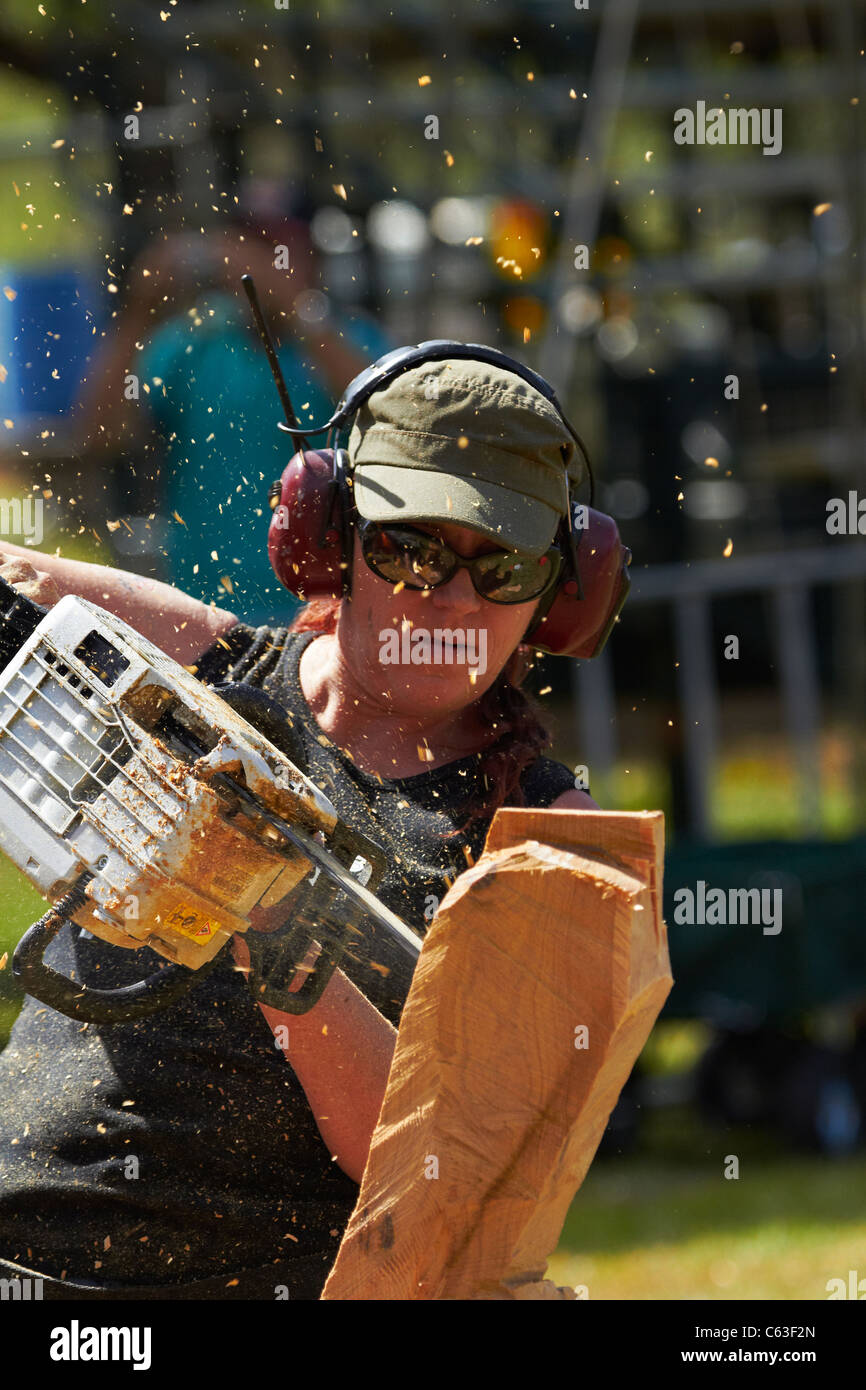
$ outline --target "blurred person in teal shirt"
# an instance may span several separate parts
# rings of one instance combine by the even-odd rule
[[[89,454],[142,443],[146,416],[163,439],[158,451],[150,444],[133,471],[147,473],[145,510],[156,509],[157,518],[112,531],[126,568],[143,546],[161,557],[160,576],[205,602],[228,603],[250,624],[288,623],[301,604],[276,581],[267,558],[268,485],[282,473],[292,450],[286,435],[276,429],[283,409],[239,279],[246,270],[252,274],[273,336],[294,409],[302,424],[318,424],[327,418],[351,378],[392,346],[369,316],[336,310],[321,288],[307,224],[297,219],[260,212],[233,217],[225,227],[210,229],[201,237],[178,236],[142,257],[129,278],[154,305],[158,299],[147,281],[173,282],[196,282],[186,296],[187,310],[175,311],[149,331],[133,301],[92,378],[96,382],[85,412],[89,418]],[[118,385],[129,371],[138,379],[139,403],[122,399]],[[143,267],[155,267],[142,282]]]

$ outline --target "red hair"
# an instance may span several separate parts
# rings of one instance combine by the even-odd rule
[[[494,812],[508,800],[518,807],[526,804],[520,781],[522,773],[552,742],[550,730],[543,720],[541,708],[535,700],[519,688],[533,665],[531,645],[520,643],[497,679],[478,700],[478,711],[483,721],[509,735],[499,746],[483,753],[478,774],[482,792],[467,805],[465,822],[449,834],[464,834],[477,819],[492,819]],[[316,632],[325,634],[335,632],[342,600],[336,598],[310,600],[295,618],[288,630],[293,633]]]

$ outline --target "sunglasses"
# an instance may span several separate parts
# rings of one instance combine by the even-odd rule
[[[358,526],[358,534],[364,559],[371,570],[388,582],[419,590],[436,588],[447,584],[459,569],[468,569],[475,591],[490,602],[505,605],[522,603],[541,597],[557,579],[562,563],[562,555],[554,544],[545,555],[534,559],[511,550],[496,550],[467,559],[459,555],[440,538],[404,525],[387,526],[364,520]]]

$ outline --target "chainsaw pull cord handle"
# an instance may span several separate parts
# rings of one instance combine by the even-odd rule
[[[94,875],[88,871],[82,874],[72,889],[27,930],[15,950],[12,963],[13,976],[22,989],[57,1011],[75,1020],[107,1025],[131,1022],[151,1015],[167,1007],[181,997],[200,979],[207,975],[220,958],[220,952],[194,973],[180,964],[172,964],[129,986],[110,990],[103,990],[75,982],[44,964],[43,955],[49,944],[86,900],[84,889]]]

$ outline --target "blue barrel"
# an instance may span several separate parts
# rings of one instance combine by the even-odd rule
[[[99,334],[106,316],[103,293],[92,271],[73,266],[42,271],[0,268],[0,362],[6,371],[6,379],[0,383],[0,418],[10,418],[17,424],[23,415],[62,416],[68,411],[78,395],[88,361],[100,342]]]

